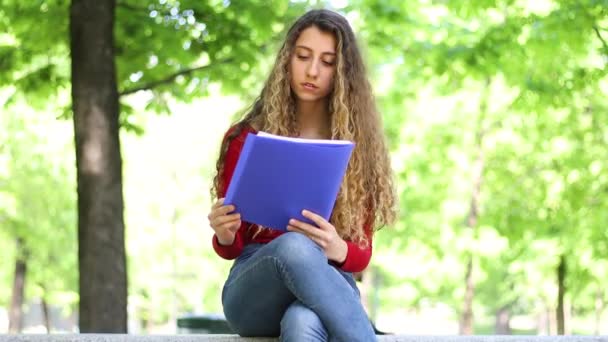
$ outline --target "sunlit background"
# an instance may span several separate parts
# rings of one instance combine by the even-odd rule
[[[211,204],[210,188],[222,134],[258,94],[289,22],[306,8],[325,6],[341,11],[349,19],[360,39],[389,142],[400,203],[399,221],[376,234],[373,259],[360,284],[367,313],[381,331],[410,334],[459,334],[469,328],[476,334],[608,334],[608,93],[608,5],[605,1],[525,0],[483,1],[272,1],[265,4],[243,1],[208,1],[204,7],[196,1],[147,0],[118,3],[116,13],[117,60],[121,110],[128,287],[129,332],[145,334],[176,333],[176,319],[188,313],[221,315],[220,291],[231,263],[216,256],[211,246],[212,231],[206,218]],[[21,332],[78,332],[78,281],[76,175],[69,78],[68,3],[50,1],[8,1],[0,10],[0,333],[8,332],[10,311],[16,289],[23,285]],[[145,90],[127,92],[183,68],[210,65]]]

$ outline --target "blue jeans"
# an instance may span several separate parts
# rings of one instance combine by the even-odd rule
[[[309,238],[299,233],[287,232],[267,244],[257,244],[247,245],[232,267],[222,293],[222,300],[225,316],[231,328],[241,336],[279,336],[284,341],[376,341],[375,334],[360,301],[360,295],[352,275],[331,265],[321,248]]]

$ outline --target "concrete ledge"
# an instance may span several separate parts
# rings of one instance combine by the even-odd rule
[[[219,342],[275,342],[279,339],[271,338],[242,338],[235,335],[137,335],[115,334],[82,334],[20,335],[4,335],[0,334],[0,342],[40,342],[44,341],[57,342],[163,342],[167,341],[176,342],[204,342],[208,341]],[[548,342],[552,341],[563,342],[608,342],[608,336],[519,336],[515,335],[461,336],[438,336],[396,335],[384,335],[378,337],[378,341],[383,342],[517,342]]]

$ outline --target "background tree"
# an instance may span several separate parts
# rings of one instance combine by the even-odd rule
[[[206,83],[220,81],[228,89],[239,89],[248,79],[233,70],[253,70],[254,63],[262,54],[294,13],[299,13],[302,5],[293,6],[282,1],[244,4],[214,3],[162,1],[144,6],[127,2],[101,1],[73,1],[67,17],[67,3],[63,0],[26,4],[7,0],[2,15],[2,25],[13,42],[2,50],[2,59],[8,71],[1,84],[16,84],[15,96],[36,97],[40,101],[68,84],[69,76],[63,56],[69,51],[72,57],[71,80],[77,163],[79,211],[80,311],[81,331],[126,332],[126,302],[127,294],[120,145],[119,127],[138,130],[128,106],[124,106],[121,114],[119,98],[145,90],[153,92],[148,104],[157,111],[166,111],[166,98],[169,94],[176,99],[190,99],[207,94]],[[50,31],[55,39],[40,39]],[[38,25],[31,27],[33,17],[39,19]],[[69,22],[70,44],[66,43]],[[240,42],[232,47],[227,41]]]
[[[460,1],[438,2],[428,5],[406,3],[385,5],[377,1],[361,1],[349,4],[350,11],[360,14],[363,36],[381,52],[382,68],[392,70],[387,87],[403,91],[430,81],[438,97],[462,94],[474,81],[477,94],[492,86],[483,81],[489,79],[503,88],[490,97],[489,108],[496,114],[481,125],[491,129],[485,138],[491,146],[485,153],[491,160],[499,157],[500,163],[484,169],[483,177],[489,179],[481,190],[479,223],[498,233],[495,238],[507,238],[509,245],[520,251],[530,248],[531,243],[545,244],[551,251],[551,258],[544,263],[528,260],[543,271],[543,279],[552,279],[552,285],[542,282],[554,295],[547,304],[556,311],[558,332],[564,333],[564,298],[575,291],[568,290],[568,283],[587,284],[586,276],[580,271],[582,249],[594,250],[596,244],[580,237],[582,231],[592,235],[594,230],[583,217],[590,215],[589,197],[595,198],[595,189],[599,187],[583,181],[593,165],[598,171],[597,157],[581,158],[582,151],[605,150],[605,137],[603,129],[591,124],[600,112],[593,95],[605,93],[606,77],[606,4],[593,1],[550,1],[535,5],[512,1],[495,1],[475,3]],[[476,153],[473,145],[458,145],[459,140],[472,141],[480,133],[469,124],[485,111],[481,109],[467,117],[459,107],[451,107],[452,114],[427,105],[422,111],[435,117],[441,114],[455,118],[448,123],[463,129],[439,146],[431,146],[419,141],[416,146],[400,144],[397,154],[404,163],[402,181],[406,183],[402,195],[405,215],[416,216],[422,203],[430,203],[431,212],[440,212],[449,202],[450,195],[427,191],[428,197],[421,202],[412,188],[420,184],[433,184],[430,178],[445,177],[462,182],[466,179],[455,175],[449,164],[427,159],[432,171],[417,169],[416,150],[427,155],[440,148],[437,158],[444,159],[462,153],[471,161]],[[497,264],[482,262],[479,277],[472,283],[470,261],[464,261],[462,293],[467,295],[461,312],[464,332],[473,332],[473,322],[469,320],[473,285],[495,271],[509,276],[527,254],[507,252],[515,257],[505,271],[486,267]],[[412,106],[418,103],[395,91],[391,106],[385,109],[401,123],[397,136],[405,141],[412,131],[404,127],[421,124],[419,118],[412,117]],[[437,241],[427,241],[427,232],[420,241],[412,230],[437,228],[436,219],[418,221],[403,233],[410,239],[436,249]],[[464,249],[478,255],[481,242],[479,232],[466,233],[455,231],[470,247]],[[502,180],[493,173],[517,170],[522,172],[508,173],[508,183],[523,186],[495,188]],[[506,205],[499,211],[488,210],[504,200]],[[501,149],[508,146],[516,152],[509,157]],[[507,289],[516,290],[526,288],[508,284]],[[461,207],[460,221],[466,216],[466,208]],[[584,141],[585,135],[604,138]],[[403,228],[407,228],[412,219],[405,218]],[[468,167],[466,173],[474,175],[475,168]],[[456,128],[443,126],[447,134]],[[457,221],[447,223],[452,230]],[[442,228],[441,234],[453,234]],[[492,274],[492,287],[497,278]],[[424,119],[430,122],[442,119]]]
[[[71,146],[68,139],[47,132],[44,138],[41,133],[57,127],[52,118],[43,116],[29,109],[23,103],[5,108],[0,122],[0,126],[5,134],[1,139],[0,159],[3,163],[3,171],[0,177],[1,190],[0,195],[0,215],[2,219],[3,245],[4,260],[13,260],[11,288],[12,292],[9,313],[9,332],[19,332],[22,326],[22,311],[26,296],[40,298],[43,303],[73,306],[77,289],[75,268],[77,260],[76,255],[76,237],[73,230],[76,209],[75,196],[75,185],[71,182],[73,174],[72,159],[66,154]]]

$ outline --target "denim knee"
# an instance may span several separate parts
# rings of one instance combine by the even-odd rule
[[[295,263],[297,264],[302,262],[307,263],[311,261],[320,258],[326,261],[326,257],[320,246],[319,246],[308,237],[300,233],[292,232],[288,232],[276,238],[273,242],[275,245],[275,251],[274,256],[283,262],[288,263]]]
[[[281,321],[281,330],[280,341],[328,341],[328,334],[322,322],[315,312],[305,306],[300,301],[296,301],[289,306]]]

